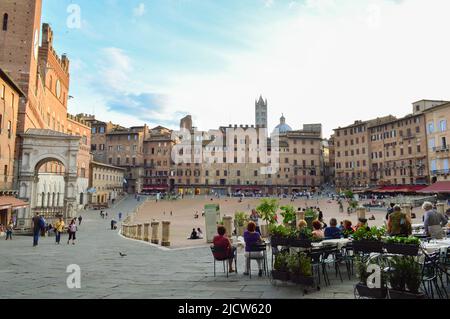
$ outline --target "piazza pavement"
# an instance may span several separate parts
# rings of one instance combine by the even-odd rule
[[[139,204],[133,197],[127,197],[108,211],[109,219],[102,219],[97,211],[85,211],[81,213],[83,220],[78,232],[76,245],[67,245],[67,235],[63,236],[60,245],[55,245],[55,237],[41,238],[38,247],[32,248],[32,237],[22,236],[15,236],[12,241],[5,241],[4,236],[0,241],[0,299],[31,299],[162,299],[166,298],[175,299],[288,299],[295,298],[344,299],[354,298],[353,288],[358,279],[349,280],[344,266],[342,270],[344,283],[335,278],[333,270],[329,270],[331,285],[320,290],[309,288],[306,295],[300,286],[278,283],[274,286],[268,278],[258,278],[256,270],[251,279],[243,274],[245,259],[242,251],[238,255],[238,274],[232,274],[226,279],[221,263],[217,263],[217,278],[213,274],[213,259],[208,245],[186,249],[163,250],[145,243],[122,238],[117,231],[110,230],[111,216],[117,218],[118,212],[123,212],[125,217]],[[81,269],[81,289],[68,289],[66,282],[67,278],[70,274],[66,272],[67,265],[78,264]],[[255,261],[252,270],[257,269]],[[127,256],[121,257],[120,252]]]

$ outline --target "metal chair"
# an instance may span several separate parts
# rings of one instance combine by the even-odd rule
[[[438,279],[440,279],[442,285],[443,285],[439,267],[440,252],[434,252],[436,253],[429,254],[425,253],[425,258],[422,270],[422,284],[426,295],[432,299],[434,299],[434,291],[436,291],[439,298],[443,298],[444,295],[441,290],[438,283]]]
[[[348,243],[347,245],[342,248],[342,254],[344,263],[345,262],[347,270],[349,280],[351,280],[351,276],[354,275],[354,258],[355,256],[353,248],[352,243]]]
[[[225,258],[217,258],[216,259],[215,254],[221,254],[225,255],[229,252],[223,247],[215,246],[211,246],[211,251],[213,255],[214,261],[214,277],[216,277],[216,262],[222,262],[223,264],[224,269],[224,273],[226,273],[227,279],[229,276],[228,265],[226,265],[229,261],[230,260],[234,260],[235,266],[235,271],[237,275],[237,256],[236,249],[232,248],[232,255]]]
[[[262,260],[263,262],[263,270],[265,275],[267,276],[268,274],[267,250],[267,247],[265,243],[263,244],[257,244],[249,246],[249,257],[247,257],[247,267],[249,274],[251,280],[251,273],[252,275],[251,266],[251,261],[254,260]],[[251,252],[252,254],[254,252],[259,252],[263,253],[257,256],[251,256]]]
[[[342,283],[343,281],[340,269],[340,263],[344,260],[343,256],[341,252],[337,247],[337,245],[332,245],[334,246],[327,246],[323,248],[323,261],[322,259],[324,277],[326,281],[330,284],[327,271],[326,268],[328,265],[333,265],[335,269],[336,275],[336,279],[338,276],[338,274]]]

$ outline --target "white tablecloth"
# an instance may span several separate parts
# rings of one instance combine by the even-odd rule
[[[343,239],[335,239],[325,240],[321,242],[316,243],[312,243],[312,246],[315,247],[322,247],[330,245],[337,245],[338,249],[340,249],[345,246],[350,242],[350,239],[345,238]]]
[[[435,252],[439,250],[442,252],[445,252],[450,246],[450,239],[446,239],[442,240],[433,240],[428,243],[423,244],[424,249],[430,254]]]

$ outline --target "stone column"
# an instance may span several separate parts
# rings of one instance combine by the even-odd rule
[[[411,212],[411,205],[409,204],[403,204],[402,207],[402,212],[407,215],[410,219],[412,217]]]
[[[298,227],[300,221],[303,220],[304,220],[305,216],[305,212],[303,211],[297,211],[296,214],[296,223],[297,223],[296,227],[298,230],[299,225]]]
[[[170,221],[163,221],[162,224],[162,238],[161,245],[166,247],[170,246]]]
[[[133,239],[137,239],[137,225],[133,225],[132,228],[132,237]]]
[[[150,223],[145,223],[144,225],[144,229],[143,240],[147,242],[149,242],[150,241],[149,234]]]
[[[360,219],[365,219],[366,217],[366,208],[364,207],[358,207],[356,210],[357,214],[357,218]]]
[[[224,216],[223,218],[224,226],[226,230],[227,237],[231,239],[233,231],[232,230],[232,217],[230,216]]]
[[[151,243],[155,244],[159,244],[158,234],[159,222],[155,222],[155,221],[151,223],[152,232],[151,239]]]
[[[438,214],[439,213],[440,213],[444,215],[446,214],[445,209],[445,204],[441,202],[436,204]]]
[[[137,227],[137,238],[138,240],[142,240],[142,230],[143,226],[142,224],[138,224]]]

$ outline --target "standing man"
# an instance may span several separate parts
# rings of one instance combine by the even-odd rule
[[[61,233],[64,231],[65,224],[61,216],[57,222],[56,221],[55,228],[56,244],[60,244]]]
[[[118,216],[119,220],[120,222],[122,218],[122,212],[119,212]]]
[[[79,225],[81,225],[82,219],[83,219],[81,215],[78,217]]]
[[[41,230],[45,227],[45,223],[44,219],[40,216],[39,212],[36,212],[36,213],[32,220],[33,226],[32,224],[33,230],[33,247],[39,246],[38,245],[38,243]]]

